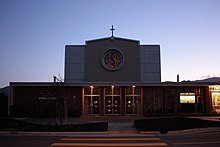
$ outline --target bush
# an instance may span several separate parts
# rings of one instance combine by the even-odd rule
[[[81,113],[75,110],[74,110],[70,112],[69,110],[68,115],[68,117],[78,117],[82,114]]]
[[[197,128],[212,127],[220,127],[220,123],[218,122],[206,120],[196,119],[196,118],[178,117],[168,117],[164,118],[147,119],[141,120],[135,120],[134,123],[135,127],[140,131],[158,131],[162,134],[166,134],[169,130],[170,131],[180,130]]]
[[[8,98],[5,94],[1,93],[0,94],[0,117],[3,117],[8,115]]]
[[[56,115],[56,109],[52,106],[47,106],[49,107],[45,107],[43,110],[43,115],[42,113],[43,117],[55,117]]]
[[[17,104],[13,104],[15,105],[11,106],[9,110],[10,110],[10,115],[14,117],[23,117],[27,115],[25,111],[22,106],[21,106]]]
[[[37,124],[29,122],[24,121],[22,120],[18,120],[10,118],[0,118],[0,130],[11,129],[11,130],[24,131],[63,131],[67,132],[74,131],[72,132],[81,131],[87,132],[96,131],[108,131],[108,123],[106,122],[95,123],[77,124],[58,125],[53,125]]]

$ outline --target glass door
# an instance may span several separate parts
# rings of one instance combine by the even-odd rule
[[[141,87],[137,87],[133,86],[131,87],[126,87],[126,93],[125,104],[126,114],[141,114],[141,109],[142,111],[141,104]]]
[[[120,114],[120,96],[106,96],[105,99],[105,114]]]
[[[120,114],[120,96],[114,96],[113,99],[113,109],[112,107],[113,111],[113,114]]]
[[[89,114],[99,114],[99,97],[97,96],[91,96],[89,100],[89,109],[88,107],[89,111],[88,110]]]
[[[105,90],[105,114],[120,114],[120,104],[121,99],[120,92],[121,94],[120,89],[120,87],[116,87],[112,86],[110,87],[106,87]]]
[[[84,90],[84,114],[99,114],[100,96],[99,92],[99,90],[100,92],[99,87],[95,87],[91,86],[89,87],[85,87]]]
[[[126,99],[126,114],[140,114],[141,112],[141,101],[140,96],[127,96]]]

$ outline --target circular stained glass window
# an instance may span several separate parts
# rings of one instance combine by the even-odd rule
[[[102,56],[101,61],[102,59],[102,64],[104,67],[105,68],[108,70],[113,71],[118,70],[123,66],[124,62],[124,57],[123,55],[119,50],[115,49],[110,49],[106,51],[105,51],[103,55]]]

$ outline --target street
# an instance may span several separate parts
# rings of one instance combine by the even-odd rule
[[[189,146],[198,147],[219,147],[220,145],[220,129],[218,128],[214,129],[209,129],[211,130],[202,129],[198,131],[193,131],[178,133],[163,135],[160,136],[161,140],[162,140],[168,144],[170,146],[189,147]]]
[[[41,135],[40,133],[36,135],[31,133],[23,135],[24,134],[0,134],[0,146],[5,147],[18,147],[16,146],[23,147],[62,147],[67,146],[78,147],[82,146],[86,147],[93,146],[102,147],[100,146],[113,147],[137,147],[158,146],[162,147],[167,146],[189,147],[188,146],[208,147],[213,146],[211,147],[216,147],[220,146],[220,133],[219,128],[215,128],[217,129],[192,131],[169,133],[165,135],[157,134],[146,135],[134,134],[101,134],[95,135],[97,134],[89,135],[84,134],[80,135],[61,134],[63,135],[45,134]]]
[[[60,137],[50,136],[34,136],[28,135],[30,136],[11,135],[6,135],[8,136],[0,136],[0,146],[3,147],[48,147],[55,141],[60,139]]]

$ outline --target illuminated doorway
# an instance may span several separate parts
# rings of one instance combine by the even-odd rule
[[[85,87],[84,90],[84,114],[99,114],[100,100],[100,89],[99,87],[95,87],[91,86],[89,87]]]
[[[120,110],[121,98],[121,91],[120,87],[116,87],[113,86],[109,87],[105,87],[104,90],[105,107],[105,110],[104,111],[106,115],[116,114],[120,114]]]
[[[131,87],[127,87],[125,90],[126,96],[125,94],[126,99],[125,97],[126,104],[125,108],[126,110],[126,114],[141,114],[141,109],[142,111],[141,105],[142,101],[141,103],[141,88],[139,87],[133,86]]]
[[[217,113],[220,113],[220,85],[214,85],[216,86],[211,86],[209,87],[211,92],[212,102],[213,111]]]

